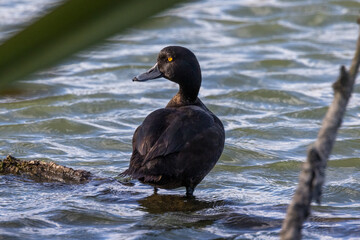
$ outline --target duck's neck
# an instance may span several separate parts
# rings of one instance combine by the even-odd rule
[[[171,99],[167,106],[168,107],[177,107],[196,104],[198,98],[197,98],[199,90],[198,88],[183,86],[185,85],[180,85],[178,93]]]
[[[179,95],[181,99],[185,102],[190,102],[188,103],[194,102],[196,101],[199,91],[200,86],[193,86],[195,85],[188,86],[185,84],[183,84],[179,86],[179,90],[177,94],[178,95]]]

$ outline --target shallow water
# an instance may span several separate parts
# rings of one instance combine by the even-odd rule
[[[56,67],[34,75],[18,85],[23,89],[1,94],[0,100],[0,157],[10,154],[22,159],[39,159],[90,171],[103,178],[113,177],[127,168],[131,150],[131,140],[134,130],[151,111],[163,107],[176,92],[177,85],[164,80],[142,83],[132,83],[131,78],[152,66],[160,49],[168,45],[183,45],[193,50],[199,59],[203,74],[203,82],[199,97],[223,121],[226,131],[226,143],[223,155],[213,170],[195,190],[196,199],[185,200],[183,188],[171,191],[160,190],[158,195],[153,195],[153,189],[135,181],[125,185],[113,180],[97,180],[85,185],[67,185],[59,183],[40,183],[14,176],[0,176],[0,239],[245,239],[277,239],[287,206],[296,186],[301,163],[305,159],[307,147],[314,141],[323,116],[332,98],[331,84],[336,79],[340,64],[349,65],[354,51],[358,28],[355,21],[360,9],[360,1],[336,0],[298,1],[282,0],[262,1],[258,0],[230,1],[203,0],[185,4],[157,16],[121,35],[111,38],[102,45],[76,55]],[[360,237],[360,109],[358,105],[360,88],[357,84],[328,166],[321,207],[314,204],[312,215],[304,227],[304,239],[355,239]],[[57,1],[33,0],[0,1],[0,42],[27,24],[29,20],[46,12]]]

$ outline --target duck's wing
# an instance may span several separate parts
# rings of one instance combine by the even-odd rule
[[[133,153],[130,162],[129,169],[124,172],[123,175],[130,175],[135,178],[141,179],[145,182],[158,182],[165,174],[169,177],[174,177],[178,176],[186,169],[203,169],[207,173],[214,165],[221,154],[224,142],[224,129],[219,119],[210,112],[195,106],[188,106],[174,109],[166,109],[158,110],[150,114],[138,128],[135,133],[133,139]]]
[[[130,159],[130,164],[128,169],[119,175],[126,176],[124,175],[129,175],[135,178],[141,177],[144,173],[143,172],[143,164],[149,152],[151,156],[151,149],[154,149],[154,147],[164,132],[168,127],[172,125],[172,120],[171,122],[172,114],[177,110],[164,108],[165,109],[159,109],[151,113],[147,116],[143,122],[136,130],[133,136],[132,142],[133,150],[132,155]],[[164,143],[159,145],[164,146]]]
[[[183,107],[178,109],[169,115],[168,114],[167,125],[157,140],[146,153],[143,164],[146,164],[146,162],[159,157],[167,156],[167,155],[181,151],[187,144],[191,144],[192,140],[196,138],[197,135],[203,135],[214,125],[214,121],[213,117],[202,109],[198,107],[192,106],[194,107]]]
[[[141,155],[143,160],[145,159],[148,154],[154,146],[158,144],[163,145],[162,143],[158,143],[159,138],[170,128],[173,123],[172,118],[176,110],[174,109],[160,109],[155,111],[148,115],[140,126],[136,130],[133,137],[133,151],[137,151]]]
[[[165,122],[161,132],[153,131],[151,129],[140,128],[137,132],[135,142],[136,150],[143,156],[141,165],[149,169],[159,167],[158,161],[164,162],[170,160],[172,155],[177,153],[181,154],[186,151],[196,148],[201,149],[205,148],[207,153],[212,154],[219,145],[223,145],[224,133],[223,127],[220,121],[210,112],[196,106],[189,106],[178,108],[168,114],[165,119],[163,118],[156,120]],[[153,139],[150,141],[146,140],[146,138]],[[157,123],[148,123],[151,124],[157,125]]]

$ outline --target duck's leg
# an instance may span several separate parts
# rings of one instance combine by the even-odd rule
[[[154,194],[157,194],[158,190],[158,188],[154,187]]]
[[[186,197],[193,197],[194,187],[188,186],[186,186]]]

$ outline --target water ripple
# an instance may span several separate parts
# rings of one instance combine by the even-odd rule
[[[145,83],[132,83],[132,77],[146,70],[154,64],[158,51],[166,45],[183,45],[193,50],[200,61],[203,78],[200,97],[207,106],[222,119],[226,130],[226,143],[223,155],[214,169],[197,188],[194,202],[182,198],[183,189],[171,191],[160,190],[159,195],[152,195],[153,189],[137,182],[99,181],[90,184],[69,186],[61,184],[37,183],[27,179],[11,176],[0,176],[0,237],[24,239],[45,238],[81,238],[137,239],[142,238],[181,239],[195,237],[201,239],[231,238],[236,239],[277,239],[288,202],[296,186],[300,169],[308,147],[315,139],[323,117],[333,97],[331,83],[336,79],[340,65],[349,65],[352,56],[358,29],[355,23],[360,5],[359,1],[349,0],[284,1],[238,0],[219,1],[202,0],[184,4],[163,13],[121,35],[110,38],[102,45],[76,55],[64,63],[34,75],[28,80],[0,96],[0,152],[3,157],[10,153],[25,159],[40,159],[90,171],[102,177],[114,177],[126,168],[132,150],[131,141],[134,130],[151,111],[165,106],[177,90],[176,84],[162,80]],[[359,208],[360,192],[359,157],[360,127],[358,107],[360,88],[357,83],[328,166],[325,187],[321,206],[313,206],[312,216],[304,227],[304,238],[311,239],[359,238]],[[21,0],[0,3],[0,41],[17,31],[33,17],[43,14],[58,1]]]

